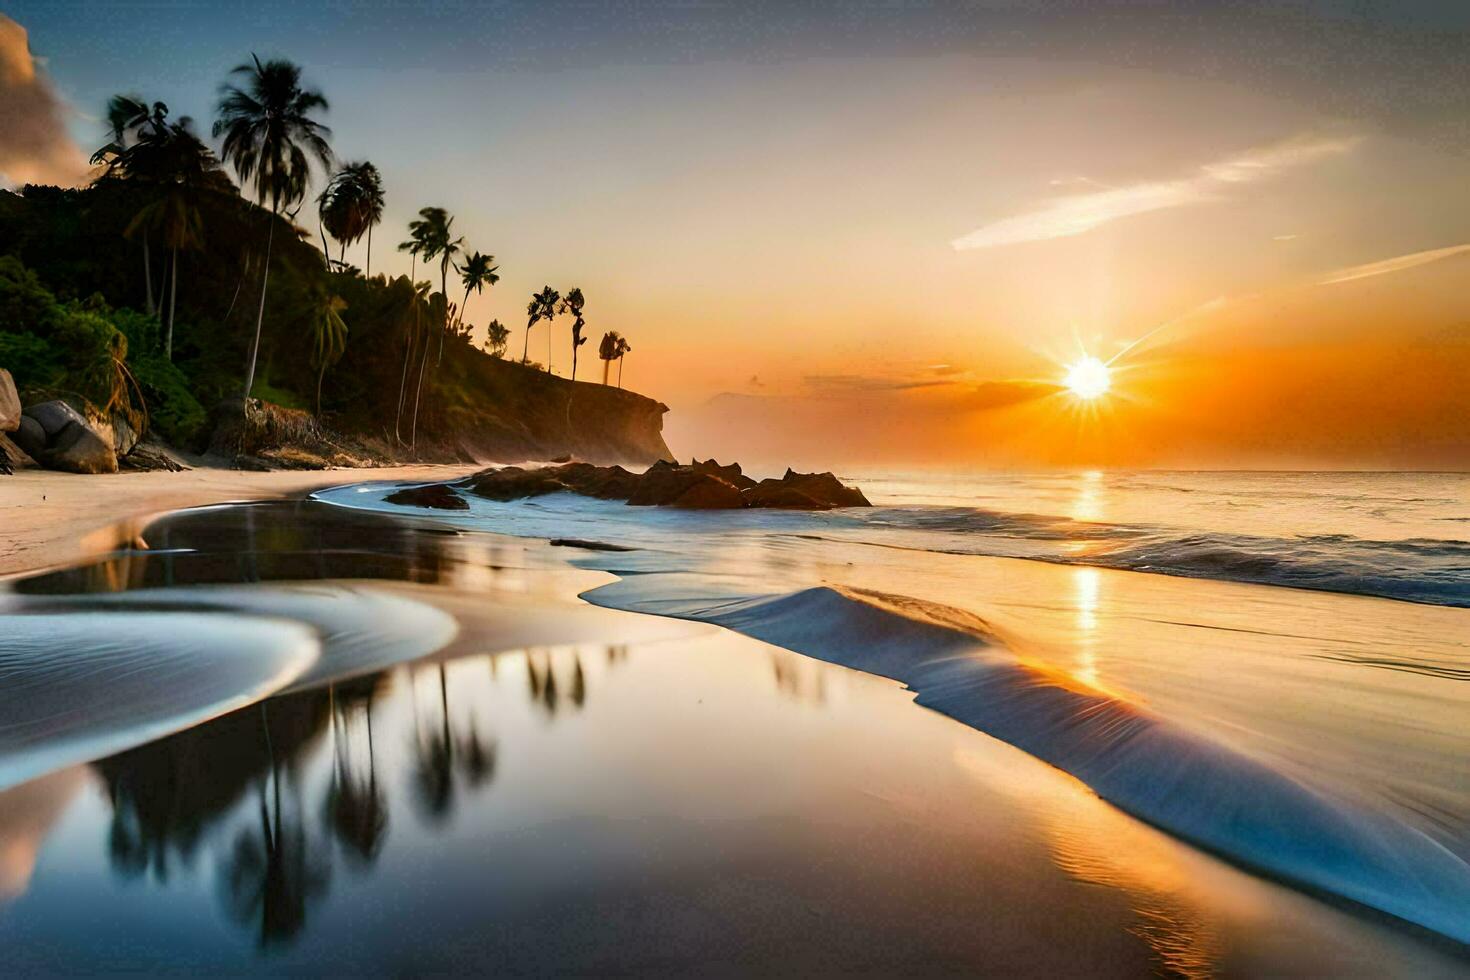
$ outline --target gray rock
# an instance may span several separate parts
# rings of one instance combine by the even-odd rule
[[[0,432],[14,432],[19,426],[22,412],[19,397],[12,378],[7,370],[0,368]]]
[[[27,415],[22,415],[18,427],[11,436],[15,444],[29,456],[36,457],[46,448],[46,434],[39,422]]]
[[[44,431],[48,443],[54,441],[63,429],[69,424],[74,422],[87,428],[87,423],[81,414],[63,401],[53,400],[26,407],[23,414],[38,422]]]
[[[95,431],[83,422],[73,421],[62,428],[39,460],[50,468],[85,474],[113,473],[118,471],[117,457],[111,445]]]

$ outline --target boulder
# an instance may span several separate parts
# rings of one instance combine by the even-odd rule
[[[672,506],[685,509],[740,509],[746,505],[740,488],[717,477],[706,474],[700,474],[695,482],[691,485],[672,502]]]
[[[387,502],[398,505],[404,505],[446,510],[469,510],[469,502],[445,484],[431,484],[421,486],[407,488],[394,492],[383,499]]]
[[[0,368],[0,433],[14,432],[18,429],[22,415],[22,409],[18,394],[12,378],[7,370]]]
[[[26,407],[23,414],[35,420],[43,429],[47,444],[55,441],[63,429],[71,423],[77,423],[84,427],[88,425],[83,416],[64,401],[53,400]]]
[[[688,467],[662,466],[656,464],[638,478],[636,487],[627,500],[628,504],[636,506],[664,506],[672,504],[699,481],[714,478],[697,472]]]
[[[831,472],[817,473],[798,473],[789,468],[780,482],[832,507],[863,507],[872,506],[859,489],[846,487]]]
[[[39,422],[27,415],[21,415],[19,426],[11,435],[16,446],[32,457],[36,457],[46,448],[46,434]]]
[[[818,500],[803,491],[780,480],[768,479],[743,492],[746,506],[760,508],[815,510],[824,510],[831,509],[833,505]]]
[[[39,460],[49,468],[84,474],[115,473],[118,469],[117,457],[112,448],[98,433],[84,423],[72,422],[66,425],[51,442]]]

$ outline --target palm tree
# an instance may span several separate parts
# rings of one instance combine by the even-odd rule
[[[409,223],[410,238],[399,244],[398,249],[409,253],[411,257],[411,273],[409,279],[412,293],[411,300],[414,312],[413,332],[408,337],[402,370],[397,413],[395,420],[395,439],[401,444],[400,424],[406,396],[406,378],[416,340],[420,331],[420,297],[418,284],[415,280],[417,259],[427,248],[427,225],[425,221],[417,219]]]
[[[347,308],[346,302],[322,286],[318,286],[313,292],[308,315],[314,338],[313,354],[319,368],[316,390],[316,415],[321,419],[321,388],[326,367],[340,358],[345,351],[348,329],[340,314]]]
[[[525,344],[523,348],[523,363],[528,362],[528,347],[530,332],[535,323],[543,319],[549,322],[556,314],[557,303],[560,299],[560,294],[547,285],[538,293],[534,294],[527,308],[528,320]],[[550,357],[548,357],[547,371],[550,372]]]
[[[123,233],[130,239],[141,232],[144,242],[145,273],[150,314],[154,309],[148,242],[152,233],[158,232],[170,254],[168,311],[164,342],[165,354],[170,360],[178,285],[179,251],[200,248],[203,236],[200,203],[208,192],[235,192],[212,151],[192,132],[192,119],[183,116],[176,124],[167,122],[167,107],[158,101],[146,110],[140,100],[119,95],[108,105],[114,133],[113,141],[97,151],[93,158],[105,161],[107,169],[103,177],[142,184],[151,191],[151,199],[134,217]]]
[[[309,157],[314,157],[323,168],[331,167],[330,130],[311,117],[314,112],[328,109],[328,102],[319,92],[302,88],[300,66],[276,58],[263,63],[252,54],[252,64],[238,65],[231,74],[240,78],[244,87],[222,84],[213,133],[217,137],[223,136],[222,155],[234,168],[243,186],[252,183],[262,207],[268,202],[271,210],[256,327],[251,345],[243,393],[247,400],[253,385],[267,293],[271,248],[276,220],[282,208],[290,208],[303,200],[310,177]]]
[[[578,348],[588,340],[582,336],[582,328],[586,325],[582,313],[585,302],[581,288],[572,288],[566,295],[562,303],[561,311],[570,313],[575,319],[572,328],[572,344],[573,362],[572,381],[576,379]]]
[[[149,103],[140,96],[117,94],[109,100],[106,113],[110,132],[110,140],[91,155],[90,162],[94,165],[103,165],[105,169],[101,179],[131,176],[125,154],[145,134],[161,135],[166,124],[167,105],[160,101]],[[157,315],[151,273],[151,251],[148,238],[145,231],[143,256],[144,260],[146,311],[151,316]]]
[[[365,275],[370,277],[370,238],[372,226],[381,221],[384,199],[380,176],[376,168],[369,162],[349,163],[334,174],[319,199],[319,213],[322,225],[341,245],[338,262],[339,267],[345,267],[345,248],[368,234],[368,271]]]
[[[440,258],[441,284],[441,293],[444,297],[445,307],[439,342],[437,360],[442,363],[444,334],[449,330],[448,318],[449,310],[447,295],[447,272],[454,264],[455,257],[461,254],[464,241],[463,237],[451,237],[454,218],[443,208],[432,207],[423,209],[419,212],[426,224],[426,246],[424,256],[426,262],[436,258]]]
[[[453,264],[453,260],[462,250],[463,238],[451,238],[453,219],[444,208],[427,207],[420,210],[420,220],[417,224],[417,232],[424,242],[422,253],[426,262],[436,257],[440,259],[441,282],[440,294],[444,304],[438,348],[438,363],[442,363],[444,334],[448,331],[449,305],[447,297],[447,271]],[[429,346],[426,342],[422,351],[414,401],[413,421],[411,427],[410,448],[416,448],[417,421]]]
[[[204,196],[210,191],[235,192],[212,151],[193,132],[193,120],[185,116],[174,123],[153,126],[118,157],[124,171],[159,188],[159,195],[133,218],[123,233],[130,238],[141,229],[147,242],[148,231],[157,231],[169,253],[169,309],[163,339],[163,357],[173,360],[173,313],[178,305],[179,277],[179,250],[196,251],[204,242],[204,222],[199,208]]]
[[[494,265],[494,256],[475,251],[467,256],[459,268],[462,283],[465,287],[465,297],[460,309],[460,318],[462,323],[469,297],[472,291],[477,294],[481,293],[485,287],[494,285],[499,281],[498,266]]]
[[[385,203],[385,195],[380,173],[371,162],[364,161],[350,164],[344,169],[354,187],[356,205],[359,212],[358,223],[365,230],[367,252],[364,278],[371,278],[371,258],[372,228],[382,220]]]
[[[625,343],[619,331],[607,331],[601,341],[598,354],[600,359],[604,362],[603,377],[602,383],[607,386],[612,361],[619,358],[620,345]]]
[[[618,361],[619,368],[618,373],[618,388],[622,388],[621,376],[623,365],[623,359],[627,353],[632,349],[626,338],[619,336],[616,343],[616,357]]]

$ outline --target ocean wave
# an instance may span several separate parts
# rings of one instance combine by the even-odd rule
[[[377,591],[332,585],[262,586],[241,585],[146,589],[115,593],[5,597],[0,622],[0,789],[57,769],[128,749],[274,695],[344,680],[432,653],[451,642],[459,630],[455,618],[433,606]]]
[[[1184,727],[1127,699],[1013,655],[982,620],[962,611],[906,597],[822,586],[787,594],[711,596],[693,576],[644,576],[625,579],[589,592],[584,598],[611,607],[713,623],[811,657],[897,680],[916,693],[916,702],[1008,743],[1075,776],[1120,809],[1248,867],[1380,911],[1464,942],[1470,942],[1470,865],[1399,811],[1334,792],[1281,765],[1247,754]]]
[[[825,529],[853,542],[956,554],[998,555],[1179,576],[1355,594],[1449,606],[1470,607],[1470,541],[1426,538],[1371,540],[1340,533],[1276,537],[1087,522],[1029,514],[1010,514],[964,507],[884,508],[856,518],[847,525]],[[1033,549],[1018,552],[1016,542],[1033,542]]]
[[[1283,539],[1214,533],[1171,536],[1159,534],[1129,545],[1077,559],[1057,558],[1119,569],[1353,594],[1458,607],[1470,607],[1470,543],[1421,539],[1370,541],[1343,535],[1322,535]]]

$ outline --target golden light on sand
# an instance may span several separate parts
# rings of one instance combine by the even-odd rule
[[[1065,387],[1076,396],[1084,400],[1091,400],[1099,397],[1107,392],[1111,386],[1110,370],[1106,364],[1091,355],[1085,355],[1068,366],[1062,382]]]

